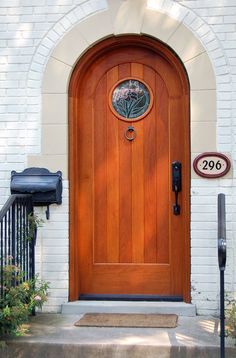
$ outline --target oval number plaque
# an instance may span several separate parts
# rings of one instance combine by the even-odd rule
[[[209,178],[218,178],[224,176],[230,169],[231,165],[229,159],[223,154],[215,152],[211,152],[209,153],[204,153],[199,155],[194,159],[193,166],[195,171],[199,176]]]

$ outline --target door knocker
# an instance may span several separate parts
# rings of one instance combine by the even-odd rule
[[[135,127],[129,126],[128,126],[127,130],[125,132],[125,137],[127,140],[132,141],[136,138],[137,134],[134,128]]]

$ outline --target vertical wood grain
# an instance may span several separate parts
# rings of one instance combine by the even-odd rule
[[[170,137],[169,128],[169,99],[165,84],[163,82],[160,76],[156,75],[156,93],[158,93],[158,99],[156,103],[156,111],[157,115],[156,120],[156,132],[157,144],[156,148],[157,152],[157,164],[156,168],[157,176],[157,238],[157,263],[169,263],[169,242],[170,238],[169,225],[169,208],[172,207],[172,202],[170,202],[169,195],[171,189],[170,168],[171,164],[169,160],[170,156],[169,149]]]
[[[144,118],[143,120],[131,123],[137,133],[137,137],[130,143],[132,150],[132,217],[132,263],[144,263],[144,157],[143,148],[144,144],[143,129],[145,125],[144,121],[148,118]],[[143,79],[143,65],[139,63],[131,63],[131,76]]]
[[[94,261],[98,263],[107,261],[107,218],[106,214],[107,210],[107,138],[106,98],[107,88],[106,78],[104,76],[99,83],[94,94],[94,106],[95,110],[94,129],[94,149],[93,147],[94,155],[94,236]],[[92,132],[87,135],[92,136]]]
[[[78,138],[80,145],[77,178],[78,191],[77,192],[78,196],[74,199],[78,202],[78,236],[81,238],[88,238],[85,240],[79,240],[77,244],[80,257],[78,264],[78,268],[80,272],[86,271],[88,280],[91,280],[92,274],[91,266],[93,259],[92,255],[93,251],[92,243],[93,233],[93,177],[93,136],[90,135],[93,131],[93,97],[85,95],[91,92],[91,86],[89,82],[85,82],[86,86],[82,87],[77,105],[81,108],[81,117],[88,119],[81,121],[76,118],[77,122]],[[84,282],[82,281],[80,285]]]
[[[155,98],[154,99],[153,107],[149,115],[144,124],[144,174],[145,196],[145,244],[145,251],[144,255],[146,263],[157,263],[157,199],[157,161],[157,153],[157,124],[158,118],[156,114],[157,99],[160,96],[156,94],[156,73],[150,68],[145,65],[144,73],[144,77],[154,93]],[[163,135],[160,132],[159,135]]]
[[[119,147],[119,190],[120,194],[119,198],[120,218],[120,240],[119,247],[120,255],[119,259],[120,263],[132,263],[132,196],[131,190],[132,176],[132,152],[131,143],[125,139],[124,134],[128,127],[128,123],[117,119],[118,123]],[[119,80],[126,77],[130,76],[130,63],[127,63],[119,65]]]
[[[171,278],[172,292],[182,292],[183,288],[183,264],[184,256],[183,258],[184,246],[184,227],[180,223],[183,219],[184,215],[183,196],[183,194],[185,198],[185,174],[184,151],[184,147],[180,144],[182,139],[182,135],[180,131],[176,131],[175,129],[183,117],[183,110],[181,107],[181,100],[178,98],[171,98],[170,101],[170,158],[171,161],[180,161],[182,165],[182,190],[179,196],[178,200],[180,207],[181,212],[179,216],[172,215],[170,216],[171,220],[170,224],[171,226],[171,252],[178,252],[178,255],[171,255]],[[174,194],[172,191],[171,198],[174,203]]]
[[[107,211],[106,215],[107,219],[107,262],[119,262],[119,159],[118,126],[118,121],[111,111],[108,107],[108,103],[109,99],[110,91],[113,86],[118,80],[118,66],[115,67],[107,72],[107,92],[106,96],[107,100],[107,111],[103,114],[107,116]]]

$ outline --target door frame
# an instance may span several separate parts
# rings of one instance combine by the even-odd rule
[[[78,147],[77,128],[76,121],[73,120],[73,107],[77,104],[74,99],[79,87],[80,80],[91,64],[96,59],[107,52],[124,44],[129,45],[134,45],[154,50],[158,54],[165,58],[175,69],[178,73],[185,93],[185,112],[184,125],[186,129],[185,133],[189,133],[185,140],[185,147],[189,149],[185,154],[186,163],[190,163],[190,93],[188,77],[185,68],[181,61],[173,51],[165,44],[151,37],[135,35],[126,35],[124,36],[113,36],[101,41],[87,51],[81,58],[75,67],[70,79],[69,90],[69,177],[70,183],[69,206],[70,217],[69,224],[69,301],[78,300],[79,294],[79,283],[78,260],[79,255],[77,242],[78,238],[76,219],[75,215],[78,209],[77,203],[75,199],[77,187],[76,184],[76,162],[75,158],[78,158]],[[185,206],[186,218],[186,224],[184,230],[184,251],[183,255],[184,259],[183,266],[183,298],[185,302],[190,302],[190,168],[185,177],[187,188],[188,197],[182,199]]]

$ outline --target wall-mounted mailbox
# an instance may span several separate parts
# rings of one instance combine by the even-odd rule
[[[55,172],[57,173],[52,173],[48,170],[44,168],[28,168],[23,171],[24,172],[18,173],[15,171],[11,171],[11,194],[32,194],[33,204],[36,206],[47,206],[46,217],[49,218],[49,205],[53,203],[60,204],[62,203],[62,175],[61,171]]]

